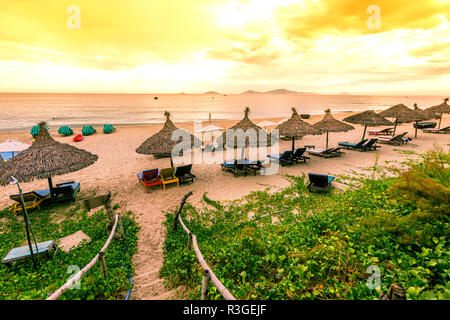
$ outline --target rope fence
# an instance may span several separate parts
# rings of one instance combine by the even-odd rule
[[[193,248],[197,258],[203,270],[202,282],[201,297],[202,301],[206,299],[209,281],[211,281],[214,285],[219,291],[226,300],[237,300],[229,291],[220,281],[206,262],[198,246],[197,239],[195,235],[187,228],[183,221],[181,216],[181,212],[188,197],[192,195],[192,192],[187,193],[181,201],[180,206],[175,218],[174,223],[173,229],[176,230],[178,222],[182,226],[183,230],[188,234],[188,248],[191,249]]]

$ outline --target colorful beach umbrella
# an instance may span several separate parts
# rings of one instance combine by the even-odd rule
[[[329,132],[344,132],[349,131],[355,129],[354,127],[350,125],[340,121],[334,118],[331,114],[331,113],[330,109],[326,109],[328,110],[325,110],[325,115],[322,120],[314,124],[313,127],[322,131],[322,132],[326,132],[326,149],[328,149],[328,136]]]
[[[58,133],[64,136],[69,136],[73,134],[73,130],[69,127],[67,126],[63,126],[58,129]]]
[[[39,134],[39,129],[40,129],[39,125],[36,125],[32,127],[30,131],[30,133],[33,137],[37,136],[38,132]],[[48,131],[49,129],[46,125],[44,128]]]
[[[307,135],[320,135],[321,131],[308,123],[302,120],[295,108],[292,108],[292,114],[291,118],[284,122],[278,125],[275,129],[278,129],[280,136],[284,136],[292,138],[292,151],[296,150],[295,149],[295,139],[300,138]]]
[[[193,148],[197,148],[201,146],[202,142],[197,138],[184,130],[186,134],[190,137],[189,141],[184,141],[183,138],[181,137],[177,140],[173,141],[172,136],[173,132],[180,129],[176,127],[170,119],[170,113],[166,111],[164,115],[166,119],[165,123],[162,129],[144,141],[136,150],[137,153],[142,154],[152,155],[156,158],[166,157],[170,157],[171,165],[173,167],[172,151],[175,146],[182,142],[185,143],[184,147],[189,149]]]
[[[82,129],[82,135],[84,136],[88,136],[93,134],[96,133],[96,129],[95,129],[91,126],[89,125],[85,125]]]
[[[114,126],[110,124],[105,124],[103,128],[103,133],[108,134],[114,132],[116,130]]]
[[[425,111],[432,112],[438,114],[440,114],[439,123],[439,130],[441,126],[442,116],[445,113],[450,113],[450,107],[447,103],[449,99],[450,98],[445,98],[443,103],[439,105],[430,107],[426,109],[425,110]]]
[[[372,110],[369,110],[344,118],[343,121],[348,122],[355,124],[359,124],[364,126],[364,130],[363,134],[362,139],[364,139],[366,132],[368,126],[381,126],[392,125],[393,123],[386,119],[382,116],[376,113]]]

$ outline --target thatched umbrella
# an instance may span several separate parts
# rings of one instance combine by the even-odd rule
[[[152,155],[157,158],[170,157],[171,165],[173,167],[172,151],[175,146],[182,142],[184,142],[183,146],[189,149],[193,148],[197,148],[201,146],[202,142],[197,138],[186,131],[181,129],[177,128],[170,119],[170,113],[166,111],[165,113],[166,121],[162,129],[158,132],[147,139],[136,149],[136,152],[141,154]],[[185,141],[182,136],[178,138],[180,139],[173,141],[172,138],[172,133],[177,130],[181,131],[190,137],[189,141]]]
[[[392,122],[391,122],[380,115],[376,113],[372,110],[368,110],[361,113],[357,114],[347,117],[343,120],[350,123],[364,125],[364,130],[363,134],[362,139],[364,139],[367,127],[370,126],[381,126],[392,125]]]
[[[329,132],[344,132],[349,131],[355,129],[354,127],[345,123],[335,119],[331,114],[331,113],[330,109],[326,109],[328,110],[325,110],[325,115],[322,120],[314,124],[313,127],[322,131],[322,132],[326,132],[326,149],[328,149],[328,136]]]
[[[428,108],[424,111],[434,112],[432,113],[440,114],[439,126],[439,130],[440,128],[442,119],[442,115],[445,113],[450,113],[450,107],[447,103],[449,99],[450,98],[445,98],[443,103],[439,105]]]
[[[439,114],[437,114],[431,111],[427,110],[420,109],[417,105],[417,103],[414,104],[414,108],[413,110],[417,113],[422,115],[424,119],[422,120],[426,120],[439,119]]]
[[[93,164],[98,158],[98,156],[64,143],[59,143],[53,139],[45,128],[45,122],[39,123],[39,131],[33,144],[28,148],[10,160],[0,168],[0,185],[5,185],[10,184],[12,179],[16,185],[17,184],[21,198],[21,204],[24,217],[28,243],[33,262],[35,263],[32,249],[30,236],[31,228],[23,200],[22,193],[19,182],[28,182],[37,179],[48,179],[51,197],[54,196],[52,181],[53,176],[65,174],[71,172],[75,172]],[[35,238],[36,252],[38,252]]]
[[[395,136],[396,128],[397,124],[400,123],[416,122],[420,121],[425,120],[423,115],[410,109],[401,103],[379,113],[382,116],[388,118],[395,118],[393,136]],[[416,129],[416,133],[415,137],[417,137],[417,127]]]
[[[98,158],[98,156],[86,151],[67,144],[55,141],[49,134],[47,130],[42,130],[45,126],[45,122],[41,122],[39,125],[40,128],[36,140],[30,147],[8,161],[0,170],[0,185],[5,185],[9,184],[11,180],[11,176],[15,177],[19,182],[28,182],[37,179],[48,179],[51,195],[53,198],[53,193],[52,176],[61,175],[80,170],[93,164]]]
[[[295,108],[292,108],[293,113],[290,119],[282,123],[275,128],[279,130],[279,134],[288,137],[292,138],[292,149],[294,152],[295,146],[295,139],[307,135],[318,135],[322,133],[321,130],[314,127],[301,119]]]
[[[263,129],[252,122],[249,118],[250,109],[247,107],[244,112],[245,113],[244,117],[240,122],[228,129],[221,135],[216,140],[219,145],[224,145],[235,148],[244,146],[238,144],[238,138],[241,137],[241,134],[245,135],[245,147],[258,147],[261,145],[269,145],[271,141],[269,134]],[[253,129],[256,134],[256,140],[250,138],[248,135]],[[227,141],[232,139],[229,135],[233,135],[234,139],[233,141]],[[227,135],[229,137],[227,140]]]

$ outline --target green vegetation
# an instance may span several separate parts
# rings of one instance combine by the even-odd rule
[[[93,210],[88,214],[80,202],[69,204],[55,205],[43,210],[36,210],[28,213],[34,234],[38,242],[61,238],[80,230],[87,234],[91,239],[90,243],[83,242],[80,246],[71,250],[67,253],[59,249],[51,259],[40,257],[38,269],[34,269],[31,260],[21,261],[8,268],[4,265],[0,265],[0,299],[45,299],[67,281],[76,272],[70,271],[70,266],[77,266],[81,269],[101,250],[109,235],[107,229],[108,217],[104,209]],[[136,251],[138,227],[133,218],[131,213],[121,214],[126,239],[112,241],[105,254],[108,271],[107,280],[103,279],[101,268],[99,262],[94,266],[82,277],[80,289],[67,290],[59,299],[121,299],[130,286],[128,274],[134,274],[134,267],[131,261],[133,255]],[[5,209],[0,212],[0,255],[2,259],[13,248],[27,244],[23,218],[22,214],[12,214]],[[123,261],[125,268],[121,267]]]
[[[310,194],[306,188],[306,178],[290,176],[291,186],[279,192],[254,192],[239,200],[221,203],[206,201],[212,205],[199,210],[189,204],[185,205],[182,215],[188,227],[197,237],[199,246],[207,262],[222,282],[237,299],[379,299],[381,290],[386,293],[390,285],[395,283],[405,288],[407,299],[450,299],[449,201],[450,193],[450,155],[438,150],[423,155],[421,160],[411,161],[409,169],[396,177],[389,177],[377,169],[377,180],[372,179],[373,172],[357,177],[338,177],[337,182],[350,186],[344,190],[335,189],[329,194]],[[164,244],[164,262],[160,274],[169,288],[187,284],[191,291],[190,299],[200,298],[201,270],[193,251],[187,249],[187,236],[181,227],[172,230],[175,209],[166,213],[166,238]],[[379,266],[381,286],[370,290],[366,283],[374,273],[367,273],[369,266]],[[214,286],[209,286],[209,299],[223,299]]]

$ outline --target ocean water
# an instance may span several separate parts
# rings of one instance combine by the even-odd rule
[[[347,111],[382,110],[399,103],[403,103],[410,107],[416,102],[420,108],[425,108],[442,103],[442,96],[384,96],[362,95],[274,94],[230,94],[226,95],[194,94],[64,94],[0,93],[0,131],[28,130],[39,121],[47,121],[49,128],[57,128],[62,125],[68,125],[74,127],[80,127],[86,124],[97,126],[109,123],[116,125],[125,125],[155,123],[164,123],[164,111],[170,111],[172,120],[176,122],[199,120],[208,120],[210,112],[213,120],[237,120],[242,118],[245,107],[250,107],[250,119],[257,119],[275,117],[290,117],[292,107],[296,107],[299,113],[322,114],[325,109],[330,108],[334,114]]]

